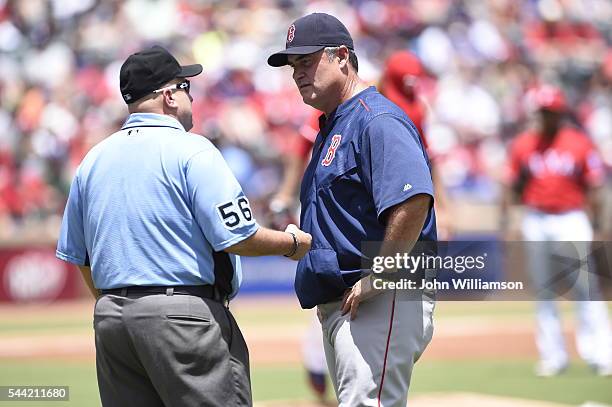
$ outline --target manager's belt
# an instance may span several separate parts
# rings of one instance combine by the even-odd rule
[[[160,294],[164,294],[169,296],[176,295],[191,295],[215,300],[223,302],[227,299],[220,297],[212,285],[194,285],[190,286],[133,286],[111,289],[104,289],[100,290],[102,294],[108,294],[126,297],[132,295],[139,296]]]

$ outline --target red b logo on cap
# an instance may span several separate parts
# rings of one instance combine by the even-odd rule
[[[287,42],[292,42],[294,38],[295,34],[295,25],[292,24],[289,28],[288,30],[287,37]]]

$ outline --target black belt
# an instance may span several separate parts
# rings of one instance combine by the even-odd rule
[[[191,295],[216,300],[222,302],[228,301],[220,296],[212,285],[194,285],[192,286],[133,286],[111,289],[104,289],[100,290],[102,294],[107,294],[128,297],[130,294],[139,296],[160,294],[164,294],[169,296],[176,295]]]

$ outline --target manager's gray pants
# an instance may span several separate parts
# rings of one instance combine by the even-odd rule
[[[240,330],[228,309],[218,302],[189,295],[159,295],[128,297],[104,295],[98,299],[94,312],[94,321],[98,383],[102,405],[106,407],[133,407],[252,406],[250,383],[248,351]]]
[[[420,357],[431,340],[433,333],[433,313],[435,306],[435,294],[430,291],[421,293],[416,291],[387,290],[360,304],[355,319],[351,321],[348,314],[342,316],[340,300],[317,306],[322,326],[324,347],[330,376],[339,402],[339,407],[406,407],[407,396],[414,364]]]

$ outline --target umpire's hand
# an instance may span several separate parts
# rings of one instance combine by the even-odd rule
[[[288,257],[293,260],[298,260],[305,256],[308,251],[310,250],[312,242],[312,236],[308,233],[301,231],[295,224],[290,224],[286,227],[285,232],[289,232],[294,234],[297,239],[297,248],[294,254]]]

